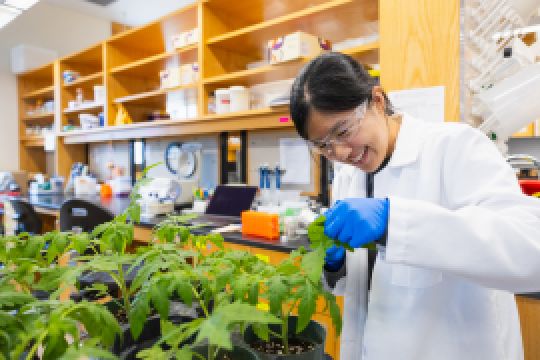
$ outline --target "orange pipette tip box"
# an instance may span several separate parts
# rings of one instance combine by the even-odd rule
[[[272,240],[279,239],[279,218],[277,214],[271,214],[253,211],[245,211],[241,213],[242,230],[242,234],[248,236],[254,236]]]

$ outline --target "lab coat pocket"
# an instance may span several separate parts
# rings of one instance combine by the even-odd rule
[[[406,265],[394,264],[392,270],[391,281],[393,285],[419,289],[433,286],[442,281],[442,273],[438,271],[419,268]]]

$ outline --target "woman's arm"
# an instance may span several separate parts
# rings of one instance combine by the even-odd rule
[[[391,197],[386,261],[444,271],[469,279],[484,286],[516,292],[540,291],[540,200],[522,195],[513,172],[487,137],[472,128],[465,128],[447,148],[443,162],[443,187],[450,209],[429,202]]]

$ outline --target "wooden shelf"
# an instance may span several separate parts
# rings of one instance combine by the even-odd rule
[[[21,137],[21,141],[25,147],[43,147],[44,145],[44,137],[35,135],[36,136],[27,136]]]
[[[209,114],[204,116],[203,119],[206,120],[232,119],[236,118],[251,117],[264,115],[281,114],[284,112],[288,112],[288,105],[283,106],[253,110],[240,112],[236,112],[221,114]]]
[[[299,30],[326,38],[334,42],[357,36],[365,32],[361,25],[368,21],[373,21],[377,19],[377,3],[366,0],[331,0],[283,15],[211,37],[206,41],[206,45],[217,46],[241,54],[252,56],[261,52],[260,47],[270,39],[288,34]],[[336,20],[343,24],[348,26],[336,26]]]
[[[351,48],[345,49],[340,51],[341,53],[346,54],[352,56],[357,56],[370,51],[377,50],[380,48],[380,43],[379,41],[376,41],[369,43]]]
[[[236,38],[245,35],[280,25],[298,19],[304,18],[314,14],[323,12],[342,5],[352,2],[354,0],[335,0],[317,5],[269,20],[233,31],[210,38],[207,42],[208,45],[215,44]]]
[[[52,98],[54,95],[54,85],[51,85],[25,94],[23,95],[23,99],[44,98],[48,97]]]
[[[130,95],[115,99],[114,103],[118,104],[137,103],[151,103],[157,98],[163,97],[167,94],[171,92],[182,90],[197,88],[197,83],[192,83],[194,84],[183,85],[171,88],[166,88]]]
[[[103,83],[103,72],[98,72],[85,76],[81,77],[76,80],[72,82],[67,84],[63,84],[64,87],[67,88],[84,85],[88,83],[92,83],[96,84],[99,83]]]
[[[301,58],[289,61],[272,65],[266,65],[253,69],[234,72],[205,79],[203,82],[206,86],[212,84],[222,86],[240,85],[240,84],[249,86],[271,81],[293,78],[297,75],[301,67],[312,58]],[[380,45],[378,41],[341,51],[352,56],[357,56],[370,51],[378,49]]]
[[[195,135],[227,131],[251,130],[285,128],[293,127],[292,121],[282,122],[282,118],[289,117],[288,110],[284,107],[216,115],[208,115],[202,118],[167,120],[162,120],[150,122],[142,122],[119,126],[109,126],[101,128],[86,130],[77,130],[66,132],[62,132],[58,135],[63,137],[66,144],[72,144],[96,142],[126,140],[130,139]]]
[[[63,113],[66,114],[73,114],[82,112],[87,111],[95,111],[102,110],[104,106],[103,104],[97,104],[93,103],[91,104],[85,105],[78,107],[75,109],[64,109]]]
[[[181,64],[177,57],[183,55],[193,52],[193,62],[196,58],[196,51],[198,48],[198,44],[194,44],[189,46],[171,51],[166,52],[131,62],[127,64],[115,67],[110,70],[110,74],[120,74],[126,72],[140,74],[152,74],[153,76],[157,76],[158,72],[164,69],[169,65],[174,65],[174,61],[177,60],[177,65]]]
[[[42,120],[51,118],[53,121],[55,115],[52,111],[51,113],[44,113],[33,115],[27,115],[23,117],[24,122],[25,121]]]

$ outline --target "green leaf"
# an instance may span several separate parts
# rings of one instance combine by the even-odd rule
[[[150,305],[149,307],[150,298],[149,294],[146,289],[141,289],[137,294],[131,306],[130,312],[128,315],[131,332],[134,339],[137,339],[141,333],[145,323],[148,315],[150,312]]]
[[[63,360],[86,359],[90,358],[92,359],[109,360],[114,360],[118,359],[117,357],[108,351],[100,347],[97,339],[91,339],[84,342],[81,346],[73,344],[67,350],[58,360]]]
[[[309,323],[315,311],[316,307],[317,293],[313,286],[307,281],[301,292],[302,296],[300,302],[298,306],[298,320],[296,330],[297,334],[304,330]]]
[[[250,289],[248,295],[248,303],[252,305],[257,305],[259,298],[259,283],[255,281],[255,283],[254,281],[250,287]]]
[[[282,306],[287,297],[289,293],[289,289],[282,280],[281,276],[277,276],[270,279],[268,285],[268,294],[270,313],[280,316],[282,312]]]
[[[340,242],[339,240],[328,238],[324,233],[324,224],[326,220],[325,216],[321,215],[313,222],[308,226],[308,237],[310,241],[311,245],[313,249],[320,247],[326,250],[333,245],[340,246],[344,248],[349,251],[353,252],[355,250],[349,244]]]
[[[167,284],[160,281],[155,284],[150,291],[150,295],[153,304],[156,309],[160,315],[162,319],[167,319],[169,315],[169,301],[168,297]]]
[[[320,281],[325,260],[326,250],[320,247],[319,247],[308,253],[303,256],[301,262],[301,267],[308,277],[312,282],[317,283]]]
[[[342,318],[340,309],[333,294],[326,292],[325,291],[324,295],[326,299],[332,321],[334,326],[336,330],[336,334],[339,336],[341,334],[342,328]]]
[[[16,306],[20,306],[35,301],[35,300],[32,296],[28,294],[15,291],[11,291],[0,289],[0,309],[10,309]]]
[[[267,324],[259,324],[257,323],[252,325],[253,332],[254,332],[256,336],[260,338],[262,340],[268,342],[269,340],[269,328]]]
[[[137,359],[150,360],[169,360],[170,358],[166,352],[158,346],[155,346],[148,349],[141,350],[141,351],[137,353]],[[191,360],[193,359],[188,359]]]
[[[186,305],[191,307],[192,306],[193,298],[193,294],[191,286],[188,282],[181,279],[180,279],[176,281],[175,285],[175,289],[178,294],[182,300]]]

